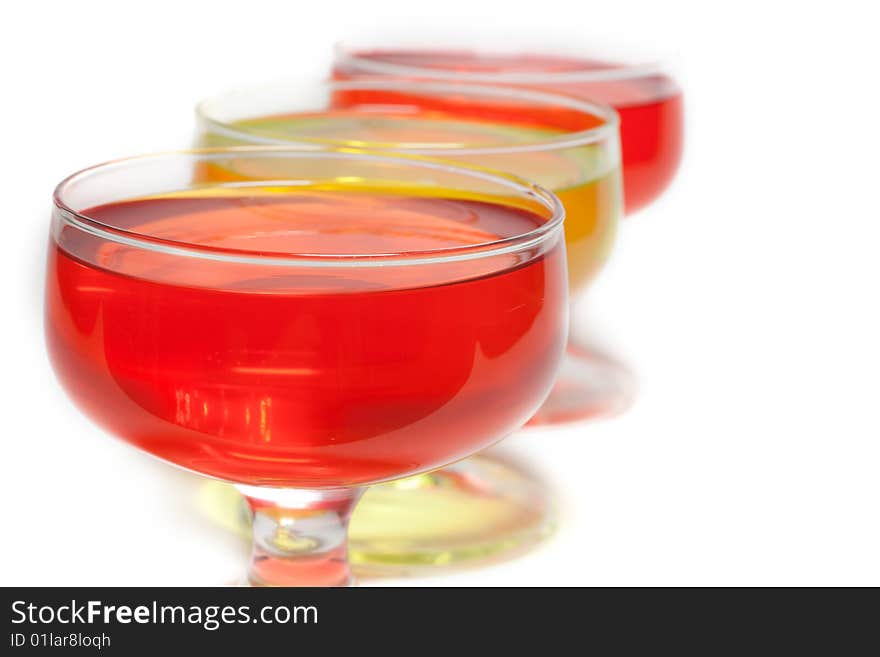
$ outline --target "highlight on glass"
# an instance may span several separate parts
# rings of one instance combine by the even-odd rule
[[[199,146],[226,146],[244,144],[297,144],[422,155],[511,173],[548,188],[558,196],[566,210],[566,237],[571,294],[584,290],[607,259],[622,210],[618,121],[614,109],[573,98],[531,90],[482,85],[396,80],[359,80],[344,82],[292,81],[277,84],[242,88],[205,101],[198,106]],[[533,421],[542,423],[574,420],[606,409],[628,393],[618,390],[616,377],[599,361],[580,358],[580,350],[572,347],[554,391]]]
[[[507,41],[474,47],[457,36],[442,40],[432,39],[429,47],[410,38],[388,38],[374,42],[344,43],[337,46],[333,75],[338,80],[389,78],[435,80],[448,82],[491,84],[544,90],[609,104],[616,109],[620,117],[625,206],[626,215],[632,214],[653,202],[671,184],[681,159],[683,144],[683,95],[667,64],[644,54],[622,53],[616,48],[554,48],[545,42],[536,43]]]
[[[421,159],[321,150],[243,148],[169,153],[120,160],[81,171],[63,181],[55,191],[46,288],[46,339],[53,368],[70,397],[97,424],[136,447],[177,466],[237,485],[252,509],[254,532],[248,579],[256,585],[342,585],[351,582],[346,546],[347,522],[364,486],[438,468],[489,446],[525,423],[548,394],[565,348],[567,329],[566,261],[563,237],[563,208],[552,194],[523,180]]]

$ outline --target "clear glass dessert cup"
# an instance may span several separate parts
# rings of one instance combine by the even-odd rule
[[[246,499],[253,518],[253,548],[247,577],[252,584],[334,586],[352,582],[347,552],[347,522],[365,486],[427,472],[466,457],[502,439],[529,419],[549,392],[565,349],[568,315],[562,205],[550,192],[516,178],[417,158],[313,149],[245,147],[148,155],[99,165],[67,177],[55,190],[46,287],[46,339],[52,365],[69,396],[98,425],[137,448],[174,465],[234,485]]]

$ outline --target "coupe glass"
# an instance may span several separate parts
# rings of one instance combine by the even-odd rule
[[[536,91],[478,85],[386,80],[355,82],[296,82],[243,88],[203,102],[199,107],[199,146],[229,146],[243,144],[299,144],[361,151],[408,153],[510,172],[536,182],[557,194],[566,210],[565,235],[572,294],[584,289],[606,260],[621,211],[620,157],[616,115],[612,109],[584,101]],[[435,473],[370,490],[352,524],[352,555],[363,571],[386,574],[510,553],[546,535],[551,525],[550,504],[542,487],[519,466],[482,455]],[[606,398],[618,398],[617,381],[600,360],[567,357],[551,396],[536,415],[541,420],[555,420],[590,411],[589,406],[606,408]],[[217,489],[217,502],[228,499]]]
[[[683,142],[683,107],[682,92],[666,64],[643,54],[621,53],[616,50],[548,49],[546,44],[529,45],[511,42],[475,49],[462,44],[462,39],[453,38],[444,46],[413,45],[411,40],[385,40],[376,44],[342,44],[337,47],[333,74],[336,79],[345,80],[384,77],[492,84],[543,90],[601,102],[613,106],[619,114],[622,151],[625,210],[628,216],[654,201],[671,183],[681,159]]]
[[[324,150],[247,148],[181,152],[139,157],[96,166],[68,177],[55,190],[46,292],[46,333],[49,355],[59,379],[76,404],[100,426],[138,448],[179,467],[236,485],[253,513],[253,545],[248,580],[257,585],[346,585],[351,580],[346,543],[347,522],[364,486],[433,470],[481,450],[518,428],[535,412],[550,390],[565,349],[568,316],[562,206],[551,193],[516,178],[421,159]]]

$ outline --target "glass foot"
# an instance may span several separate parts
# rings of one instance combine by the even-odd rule
[[[570,343],[556,381],[549,397],[530,421],[527,426],[567,423],[594,418],[617,415],[628,409],[634,399],[636,387],[634,375],[625,365],[590,348]]]
[[[472,566],[517,556],[553,532],[554,521],[548,493],[538,481],[509,463],[484,455],[478,455],[438,471],[369,488],[350,525],[350,560],[358,575],[371,576],[420,575],[441,566]]]
[[[552,533],[554,522],[548,491],[530,475],[503,460],[479,454],[441,470],[369,488],[356,508],[349,525],[349,561],[358,577],[426,575],[440,568],[471,567],[518,556]],[[200,492],[199,507],[215,522],[246,537],[250,536],[251,514],[233,487],[217,482],[207,482]]]

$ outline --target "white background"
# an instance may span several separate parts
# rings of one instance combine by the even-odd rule
[[[245,564],[242,542],[196,515],[192,502],[193,481],[103,435],[71,405],[51,374],[42,343],[41,289],[51,190],[62,177],[82,167],[118,156],[190,145],[195,101],[232,85],[302,73],[325,74],[333,40],[371,33],[383,26],[527,28],[556,34],[640,44],[678,53],[687,102],[686,160],[674,185],[661,201],[624,223],[612,262],[590,293],[589,310],[607,343],[638,372],[642,389],[635,405],[625,417],[515,438],[507,442],[555,482],[563,510],[562,526],[553,540],[523,558],[497,566],[403,583],[498,585],[880,585],[880,417],[880,292],[880,121],[878,16],[869,3],[608,1],[491,1],[214,2],[7,2],[0,8],[0,125],[2,129],[2,391],[0,584],[219,584],[234,580]]]

